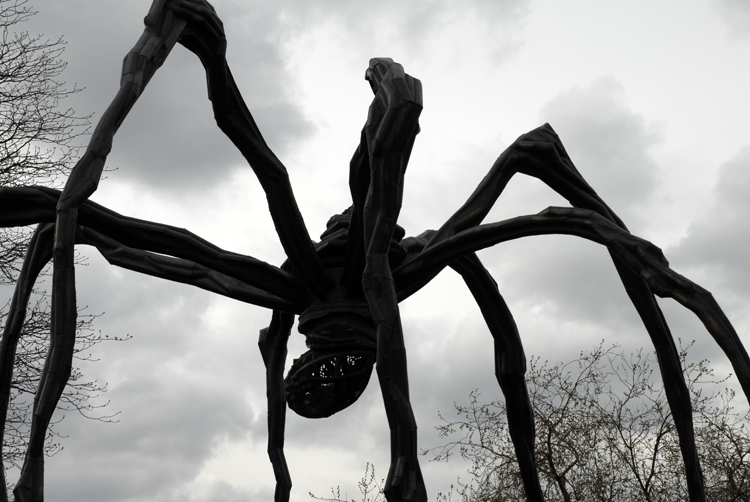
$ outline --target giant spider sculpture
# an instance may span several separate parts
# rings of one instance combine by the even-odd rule
[[[86,151],[73,170],[63,191],[40,187],[0,188],[0,224],[7,227],[37,224],[16,288],[0,351],[2,406],[7,411],[15,352],[31,290],[43,265],[53,259],[52,325],[50,348],[37,392],[27,454],[14,494],[17,502],[43,501],[43,445],[50,419],[70,374],[75,337],[76,311],[73,253],[74,244],[94,245],[111,264],[161,278],[193,285],[240,301],[272,309],[271,326],[261,331],[259,344],[267,375],[269,453],[276,481],[275,501],[288,501],[291,485],[283,450],[286,405],[304,417],[327,417],[351,405],[364,390],[375,364],[391,433],[391,463],[384,490],[390,502],[428,500],[417,458],[416,425],[409,398],[406,359],[398,303],[418,291],[447,266],[457,271],[463,278],[481,310],[494,340],[496,376],[507,402],[509,427],[529,501],[543,501],[534,458],[534,422],[525,380],[525,354],[515,323],[494,281],[474,252],[519,237],[544,234],[571,234],[605,245],[629,296],[652,339],[680,441],[691,501],[704,500],[703,480],[693,432],[690,398],[674,342],[654,295],[673,298],[695,313],[730,359],[746,395],[750,397],[750,359],[739,338],[710,293],[671,270],[658,247],[629,233],[622,222],[578,173],[553,129],[547,124],[520,137],[498,159],[466,203],[438,230],[407,238],[397,224],[407,163],[417,133],[422,101],[421,83],[388,58],[373,58],[365,75],[375,95],[350,168],[351,208],[331,218],[319,243],[312,242],[297,207],[286,169],[267,146],[235,84],[225,58],[226,41],[221,21],[206,0],[154,0],[145,22],[146,30],[124,61],[120,90],[102,117]],[[266,193],[271,214],[288,260],[280,267],[221,249],[186,230],[123,216],[87,200],[96,189],[116,131],[154,73],[178,41],[199,57],[207,72],[209,93],[218,125],[247,159]],[[573,207],[552,207],[536,214],[484,225],[482,221],[512,176],[518,172],[538,178],[569,201]],[[295,361],[286,379],[283,374],[287,342],[296,314],[310,350]]]

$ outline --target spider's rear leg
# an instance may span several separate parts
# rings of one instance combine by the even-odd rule
[[[411,285],[433,276],[440,270],[468,253],[509,240],[533,235],[566,234],[579,236],[607,246],[628,293],[650,335],[658,357],[664,385],[679,437],[686,473],[691,502],[704,500],[702,477],[693,434],[690,398],[672,336],[651,292],[672,297],[698,314],[710,332],[738,368],[738,375],[748,375],[747,354],[733,329],[708,292],[671,270],[660,250],[652,244],[632,235],[605,217],[591,210],[567,208],[549,208],[539,214],[519,217],[492,224],[481,225],[461,232],[426,249],[407,261],[393,272],[398,284],[403,286],[399,291],[408,291]]]
[[[427,247],[469,228],[481,224],[513,176],[519,173],[537,178],[570,202],[573,206],[594,210],[624,228],[624,224],[590,186],[575,167],[556,133],[548,123],[521,136],[497,158],[490,170],[464,204],[434,234]]]
[[[681,451],[685,467],[689,495],[691,502],[705,501],[703,477],[695,441],[690,393],[684,379],[684,373],[673,337],[656,299],[645,281],[610,251],[614,264],[627,293],[643,322],[654,346],[666,395],[678,434]]]
[[[657,357],[664,386],[679,438],[685,468],[689,494],[691,501],[705,500],[703,478],[695,441],[689,390],[684,379],[684,374],[674,340],[658,303],[645,280],[624,263],[622,259],[610,251],[610,255],[628,296],[642,320],[652,341]],[[573,206],[594,211],[625,231],[627,227],[588,184],[575,167],[557,135],[548,124],[541,127],[520,138],[514,145],[513,150],[520,159],[519,172],[538,178],[570,202]]]
[[[69,377],[75,337],[75,328],[72,340],[52,334],[50,351],[45,362],[34,403],[30,436],[22,471],[14,492],[17,501],[43,501],[44,445],[50,420]],[[40,224],[33,237],[19,277],[3,336],[2,347],[2,380],[0,384],[3,402],[3,422],[7,411],[15,352],[33,286],[41,270],[52,257],[54,233],[54,224]]]
[[[43,502],[43,470],[44,442],[50,421],[71,374],[75,342],[77,315],[75,297],[75,287],[72,276],[67,280],[60,280],[60,267],[55,267],[53,274],[52,313],[50,346],[35,397],[29,443],[20,478],[14,490],[16,502]],[[59,297],[64,297],[64,308],[60,308],[62,302]]]
[[[463,206],[435,233],[425,249],[429,249],[459,232],[470,229],[480,224],[514,174],[519,172],[539,179],[576,207],[592,210],[627,232],[625,225],[589,185],[576,169],[557,135],[550,125],[546,124],[517,139],[496,161],[492,168]],[[610,253],[625,289],[649,333],[656,350],[670,406],[680,438],[680,443],[687,473],[688,484],[691,500],[703,500],[703,482],[693,434],[692,415],[689,392],[685,383],[676,348],[661,311],[647,284],[616,256]],[[407,296],[427,283],[435,275],[425,274],[422,279],[411,284],[403,294]]]
[[[540,486],[535,458],[535,429],[533,413],[525,380],[526,360],[521,340],[511,313],[499,292],[496,283],[475,254],[472,253],[451,262],[450,266],[462,276],[479,306],[494,339],[495,361],[495,373],[506,400],[509,431],[516,453],[527,498],[530,502],[543,502],[544,498]]]

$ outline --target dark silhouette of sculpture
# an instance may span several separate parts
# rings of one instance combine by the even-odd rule
[[[53,258],[53,321],[51,347],[38,389],[27,457],[14,492],[17,501],[43,501],[43,443],[50,418],[70,374],[76,315],[73,245],[94,245],[112,265],[195,286],[274,311],[269,327],[261,331],[259,345],[267,373],[269,452],[276,480],[275,501],[288,501],[291,483],[283,451],[286,406],[305,417],[326,417],[352,404],[366,387],[375,363],[391,432],[391,463],[385,488],[389,502],[428,500],[417,459],[416,424],[409,399],[406,359],[398,303],[420,289],[446,267],[454,268],[463,278],[480,307],[494,340],[496,376],[507,401],[510,430],[529,500],[542,501],[534,457],[534,423],[525,381],[525,356],[519,333],[497,286],[474,252],[511,239],[540,234],[572,234],[606,246],[622,281],[653,342],[679,436],[691,501],[704,500],[701,472],[693,432],[690,400],[675,344],[654,295],[673,298],[695,313],[730,359],[746,395],[750,397],[750,359],[739,338],[710,293],[671,270],[658,247],[629,233],[626,227],[579,174],[552,128],[547,124],[520,137],[499,158],[468,200],[440,229],[409,238],[397,224],[407,163],[417,132],[422,103],[421,83],[388,58],[371,59],[366,75],[375,96],[350,167],[351,208],[331,218],[319,244],[311,240],[297,206],[286,169],[267,146],[235,84],[224,56],[226,42],[221,21],[206,0],[154,0],[141,38],[124,60],[121,88],[95,129],[87,150],[74,169],[62,192],[42,187],[0,188],[0,226],[38,225],[19,278],[0,350],[2,406],[7,408],[14,353],[32,287],[42,266]],[[87,200],[96,189],[115,133],[146,85],[178,41],[199,57],[207,72],[210,97],[218,125],[247,159],[267,195],[269,208],[288,260],[280,267],[221,249],[186,230],[123,216]],[[484,225],[482,221],[512,176],[518,172],[538,178],[570,202],[571,208],[552,207],[536,214]],[[309,350],[296,360],[285,380],[283,373],[287,342],[295,315],[300,317],[299,329],[306,337]]]

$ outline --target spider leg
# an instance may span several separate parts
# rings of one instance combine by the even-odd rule
[[[194,234],[184,229],[124,216],[90,201],[85,201],[78,210],[78,223],[119,243],[113,247],[105,244],[105,249],[114,249],[120,245],[184,259],[252,286],[279,298],[297,305],[307,304],[309,292],[303,284],[288,272],[252,257],[226,251]],[[18,226],[47,221],[54,221],[56,204],[60,195],[59,191],[43,187],[25,187],[21,188],[0,188],[0,226]],[[111,252],[106,256],[111,257],[117,256]],[[145,262],[135,260],[141,265]],[[283,310],[282,305],[275,305]]]
[[[87,200],[78,210],[79,223],[89,224],[91,228],[78,226],[77,241],[97,246],[111,262],[141,272],[194,285],[247,302],[295,312],[303,309],[309,295],[306,288],[287,272],[249,257],[227,252],[183,229],[125,217]],[[73,348],[60,336],[61,330],[53,331],[52,351],[45,367],[37,396],[28,461],[18,484],[17,500],[42,500],[31,497],[43,490],[43,457],[34,456],[37,443],[43,444],[49,419],[60,397],[54,391],[61,392],[67,380],[64,371],[70,367],[67,350]],[[17,208],[18,212],[0,210],[2,226],[14,226],[54,220],[56,203],[60,195],[59,191],[37,187],[0,189],[0,208]],[[110,235],[127,243],[153,250],[155,253],[129,247],[110,237]],[[46,235],[51,242],[53,225],[45,222]],[[3,354],[7,357],[10,337],[5,336]],[[163,254],[175,254],[195,259],[198,263],[182,258],[173,258]],[[27,260],[39,255],[40,245],[36,245]],[[3,371],[12,371],[12,360],[9,364],[3,363]],[[221,273],[211,269],[214,265],[226,273]],[[280,297],[266,291],[280,291]],[[53,251],[49,241],[49,254]],[[275,287],[264,287],[276,283]]]
[[[97,189],[107,156],[111,150],[114,135],[156,71],[160,68],[186,26],[188,22],[177,17],[168,9],[157,16],[157,8],[167,0],[154,0],[149,16],[153,17],[153,25],[147,25],[143,33],[135,45],[124,58],[119,90],[99,121],[84,154],[74,167],[68,180],[58,206],[58,211],[65,212],[76,208],[81,204]]]
[[[494,339],[495,361],[495,374],[506,399],[509,430],[515,449],[527,498],[533,501],[544,501],[537,471],[534,446],[535,440],[535,428],[533,412],[525,380],[526,360],[521,340],[513,317],[499,291],[496,283],[474,252],[469,252],[456,258],[448,265],[462,276],[478,305]],[[410,237],[401,241],[407,250],[408,256],[413,256],[421,252],[434,232],[427,231],[417,237]],[[396,274],[396,286],[401,282]]]
[[[46,223],[38,225],[33,235],[17,281],[3,333],[2,342],[0,346],[0,416],[0,444],[4,444],[3,439],[8,408],[10,400],[13,370],[16,350],[23,326],[33,286],[37,279],[40,272],[52,257],[53,225]],[[38,438],[32,437],[34,449],[41,452],[37,458],[31,458],[27,455],[24,468],[34,472],[30,477],[35,480],[39,472],[39,489],[42,489],[41,471],[43,467],[43,447],[46,434],[46,428],[44,428],[40,444]],[[7,501],[6,484],[4,469],[0,469],[0,481],[3,487],[1,500]],[[31,450],[31,441],[28,448]]]
[[[670,297],[695,313],[729,358],[746,396],[750,403],[750,357],[729,320],[708,291],[671,269],[661,250],[655,245],[628,232],[594,211],[582,209],[551,207],[535,215],[522,216],[495,223],[479,225],[461,232],[411,257],[392,272],[398,292],[409,290],[414,282],[421,282],[425,275],[432,276],[456,259],[466,254],[507,241],[535,235],[563,234],[578,236],[607,246],[609,251],[647,284],[651,292],[662,297]]]
[[[557,135],[549,124],[545,124],[521,136],[497,158],[490,170],[464,204],[436,231],[431,232],[431,237],[425,248],[426,249],[455,234],[480,224],[486,216],[512,177],[518,173],[536,177],[569,201],[573,206],[594,210],[613,221],[622,228],[626,229],[625,225],[589,185],[574,166]],[[432,277],[425,275],[420,281],[411,283],[408,288],[400,291],[400,299],[404,299],[423,287]]]
[[[224,54],[226,43],[221,23],[213,9],[206,8],[200,1],[179,0],[181,15],[192,14],[191,23],[180,42],[199,57],[206,70],[209,95],[217,124],[246,159],[258,178],[267,196],[270,212],[283,247],[296,272],[311,291],[321,298],[326,298],[335,285],[324,269],[318,257],[296,202],[287,170],[266,143],[234,80]]]
[[[348,229],[346,260],[340,281],[346,291],[353,297],[362,290],[362,274],[366,265],[364,243],[362,216],[366,199],[370,184],[370,168],[366,132],[362,130],[360,142],[350,163],[349,185],[353,203],[351,210],[351,217]]]
[[[325,271],[314,249],[312,241],[296,202],[287,170],[266,144],[242,98],[227,65],[224,72],[216,73],[209,70],[208,73],[211,84],[211,97],[217,122],[219,126],[246,158],[256,174],[267,196],[270,212],[283,247],[296,272],[302,279],[307,287],[320,297],[324,299],[335,284]]]
[[[557,135],[549,124],[545,124],[521,136],[499,156],[486,176],[467,200],[446,222],[433,236],[427,247],[461,231],[480,224],[492,207],[512,177],[518,172],[537,178],[565,198],[575,207],[582,207],[596,211],[612,220],[620,226],[626,228],[622,222],[587,183],[574,166]]]
[[[417,121],[422,108],[421,83],[404,73],[403,68],[389,59],[372,59],[368,73],[370,83],[376,93],[370,108],[365,130],[369,159],[370,181],[363,209],[363,228],[366,265],[362,277],[363,290],[376,328],[377,345],[376,368],[380,383],[391,434],[391,463],[384,490],[389,502],[413,501],[426,502],[427,495],[417,457],[416,424],[409,398],[406,356],[397,298],[388,259],[388,252],[401,205],[404,172],[418,129]]]
[[[75,289],[71,280],[60,281],[61,269],[56,262],[53,271],[52,312],[50,348],[47,355],[34,402],[30,439],[21,475],[14,490],[15,501],[43,501],[43,449],[45,436],[53,413],[67,383],[71,372],[75,341],[76,317]],[[53,246],[53,259],[60,255],[58,247]],[[59,229],[55,228],[55,238],[59,235]]]
[[[95,129],[86,151],[73,169],[58,203],[53,250],[54,263],[52,301],[52,326],[51,345],[35,401],[30,444],[22,473],[14,492],[17,501],[43,501],[43,462],[42,449],[48,423],[70,375],[75,337],[76,320],[74,260],[73,250],[77,223],[77,209],[96,189],[116,131],[150,79],[169,53],[186,23],[167,12],[154,27],[148,27],[124,61],[120,89]]]
[[[517,172],[538,178],[568,200],[574,206],[594,210],[627,232],[625,225],[594,191],[576,169],[557,135],[550,125],[546,124],[517,139],[497,160],[490,171],[467,201],[435,234],[428,244],[427,248],[463,230],[479,224],[486,215],[512,176]],[[688,487],[692,500],[699,500],[703,491],[702,476],[694,444],[690,399],[681,368],[677,351],[660,309],[643,278],[633,274],[628,267],[621,263],[619,257],[612,255],[613,261],[626,291],[644,323],[654,343],[670,405],[680,437],[683,456],[688,474]],[[414,283],[411,290],[403,292],[407,296],[423,283]],[[732,359],[734,355],[726,354]]]
[[[516,453],[528,501],[540,502],[544,500],[538,476],[535,458],[535,429],[533,412],[525,380],[526,360],[520,336],[510,311],[498,290],[497,284],[473,252],[451,262],[449,266],[462,276],[478,305],[494,339],[495,363],[495,373],[506,400],[509,431]]]
[[[671,269],[659,248],[650,243],[631,234],[609,219],[594,211],[570,208],[549,208],[537,215],[514,218],[497,223],[477,226],[458,233],[434,245],[403,264],[394,271],[396,285],[411,283],[409,276],[432,275],[466,253],[485,248],[504,241],[533,235],[552,234],[567,234],[579,236],[607,246],[627,291],[651,337],[657,354],[666,392],[679,437],[691,500],[703,500],[703,487],[700,465],[694,439],[689,391],[684,382],[683,373],[674,342],[664,318],[654,301],[653,294],[673,298],[696,313],[730,360],[746,395],[750,402],[750,358],[731,324],[708,292]]]
[[[288,502],[292,485],[291,478],[283,451],[286,407],[283,371],[287,353],[287,343],[294,320],[294,315],[275,310],[269,327],[261,330],[258,344],[266,367],[266,376],[268,407],[268,454],[272,464],[276,481],[274,502]]]
[[[95,246],[107,261],[111,264],[140,273],[190,285],[234,299],[263,307],[282,310],[288,312],[300,313],[305,307],[305,303],[294,303],[266,292],[261,289],[191,261],[167,256],[125,246],[101,233],[86,227],[79,227],[77,242]]]

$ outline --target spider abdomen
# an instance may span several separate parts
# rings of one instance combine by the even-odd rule
[[[363,392],[369,381],[376,356],[371,351],[330,353],[322,354],[310,350],[295,361],[285,380],[285,395],[288,406],[299,415],[308,418],[322,418],[330,416],[346,408],[355,402]]]

